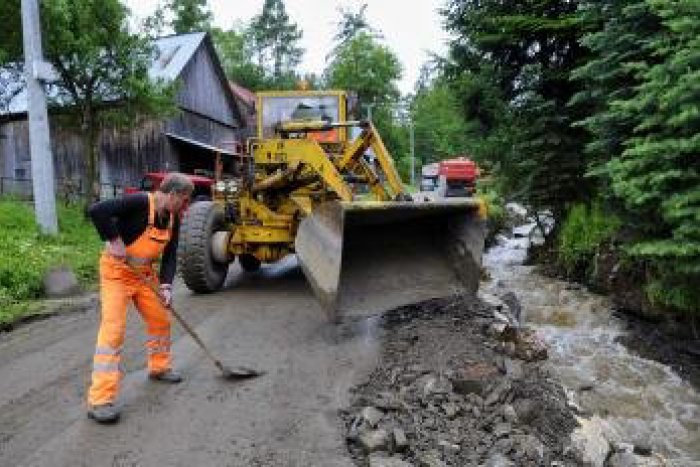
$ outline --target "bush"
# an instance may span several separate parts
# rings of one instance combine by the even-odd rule
[[[569,275],[584,271],[589,272],[592,261],[601,245],[612,238],[622,225],[618,217],[603,210],[596,201],[592,205],[576,204],[568,211],[562,226],[558,241],[558,259]]]
[[[505,200],[501,195],[494,187],[479,185],[477,191],[477,195],[486,203],[488,224],[487,244],[491,244],[495,235],[506,227],[507,219],[507,215],[505,207]]]
[[[29,302],[42,296],[42,278],[49,269],[58,265],[66,265],[72,268],[82,285],[94,284],[97,274],[97,258],[102,244],[94,228],[77,207],[58,206],[59,236],[47,236],[40,233],[32,209],[24,203],[9,199],[0,199],[0,323],[11,321],[30,310]]]

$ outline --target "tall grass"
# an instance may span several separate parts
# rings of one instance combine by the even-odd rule
[[[55,237],[41,234],[35,221],[34,213],[30,206],[20,201],[0,198],[0,323],[9,322],[29,311],[31,301],[42,297],[43,292],[42,279],[45,273],[54,266],[64,265],[72,268],[82,285],[89,286],[95,282],[97,274],[97,259],[102,243],[90,222],[86,219],[78,207],[58,207],[59,234]]]

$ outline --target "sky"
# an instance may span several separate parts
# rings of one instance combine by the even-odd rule
[[[443,6],[444,0],[284,0],[288,15],[303,31],[301,45],[305,50],[304,59],[300,67],[302,72],[320,74],[325,67],[325,58],[332,47],[332,41],[340,15],[338,9],[342,7],[357,11],[363,3],[367,3],[366,16],[372,27],[381,31],[384,37],[384,42],[398,57],[403,67],[403,76],[399,84],[399,88],[403,94],[412,92],[422,64],[428,60],[431,52],[445,55],[448,35],[441,27],[441,17],[436,10]],[[215,26],[227,29],[237,22],[247,22],[262,11],[263,0],[209,0],[209,6],[213,13]],[[154,11],[158,4],[159,0],[124,0],[137,19],[146,17]]]

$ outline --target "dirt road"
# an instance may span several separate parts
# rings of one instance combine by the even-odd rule
[[[310,466],[350,466],[337,411],[348,404],[347,389],[368,375],[377,359],[377,343],[363,334],[326,325],[323,316],[293,259],[249,276],[232,269],[226,290],[214,295],[193,296],[181,286],[176,288],[176,305],[225,364],[254,366],[268,371],[265,377],[241,383],[224,382],[192,341],[177,330],[174,341],[175,366],[188,379],[180,385],[170,386],[148,381],[144,370],[143,331],[141,321],[135,312],[130,312],[123,358],[125,373],[121,400],[123,404],[122,420],[117,426],[100,426],[86,419],[84,401],[90,373],[91,357],[99,316],[95,309],[58,316],[22,326],[10,333],[0,334],[0,466]]]

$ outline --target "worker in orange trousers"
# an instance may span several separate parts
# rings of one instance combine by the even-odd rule
[[[181,214],[188,202],[194,187],[188,177],[179,173],[170,173],[165,177],[158,190],[153,193],[140,193],[128,194],[120,198],[98,202],[91,207],[89,213],[99,234],[107,243],[99,261],[100,277],[101,319],[93,361],[92,382],[88,392],[88,417],[100,423],[113,423],[119,419],[120,412],[116,403],[121,379],[120,360],[125,332],[127,308],[132,301],[144,320],[147,334],[148,371],[150,379],[177,384],[183,379],[172,367],[170,348],[170,316],[168,311],[172,298],[172,285],[176,268],[176,254]],[[144,280],[158,285],[158,295]],[[160,257],[160,273],[156,275],[154,267]]]

